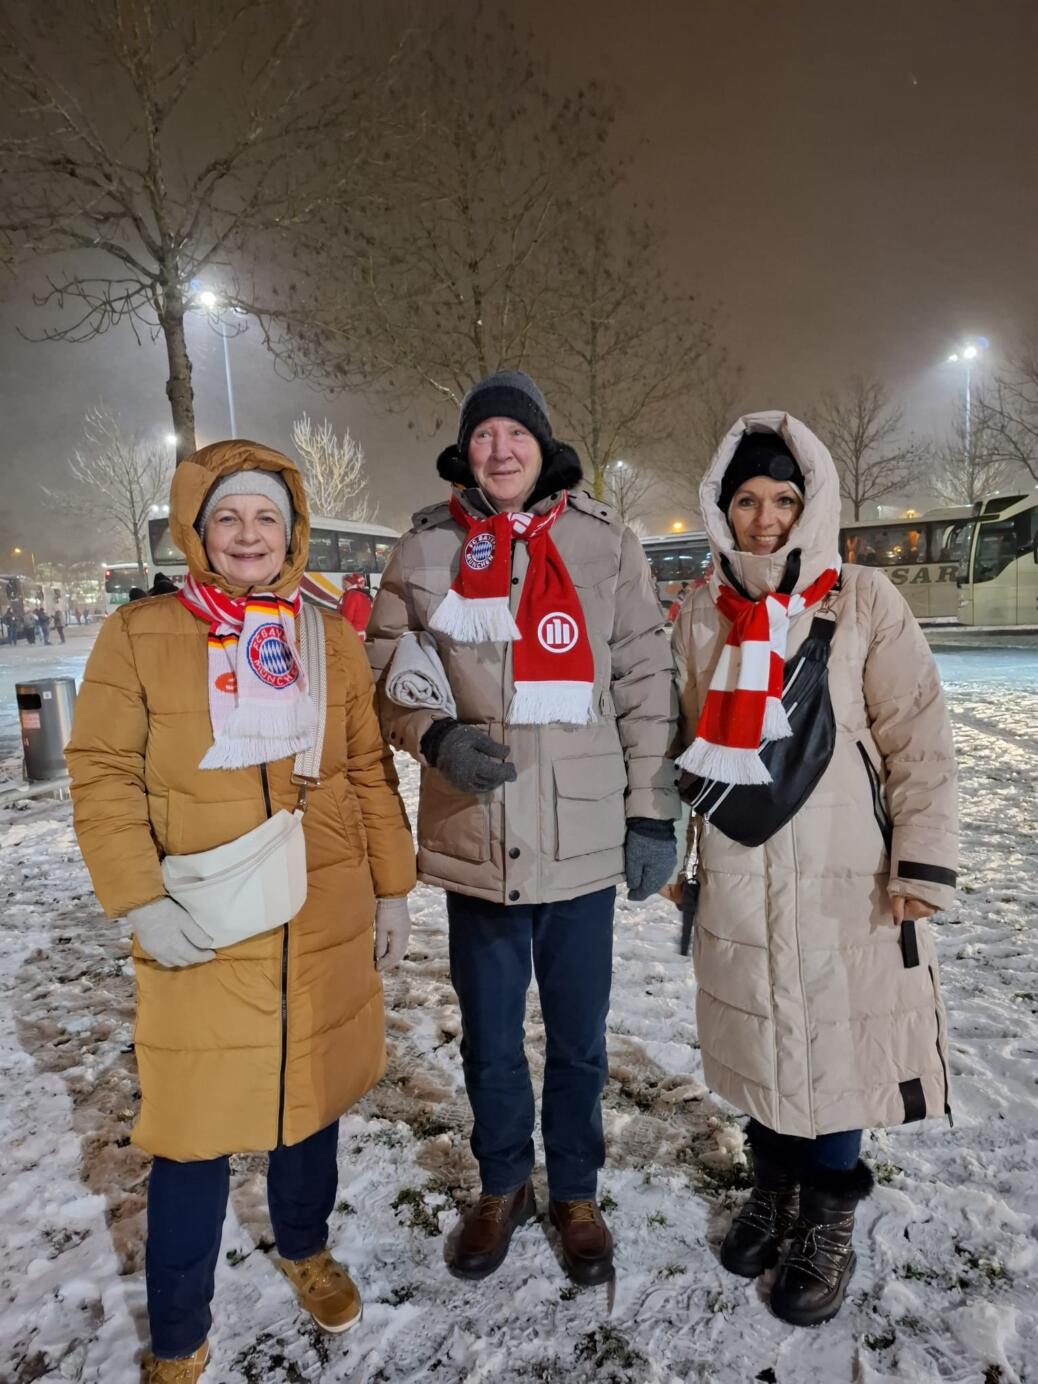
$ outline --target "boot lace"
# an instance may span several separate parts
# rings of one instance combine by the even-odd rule
[[[475,1215],[475,1219],[495,1223],[501,1220],[503,1211],[507,1198],[502,1195],[484,1194],[480,1196]]]
[[[754,1187],[749,1198],[737,1218],[743,1225],[747,1225],[773,1238],[783,1239],[797,1220],[799,1198],[796,1190],[780,1191]]]
[[[300,1287],[308,1294],[320,1293],[325,1290],[331,1290],[340,1287],[345,1277],[345,1272],[327,1250],[302,1264],[297,1270]]]
[[[597,1204],[592,1200],[580,1200],[574,1202],[561,1204],[565,1207],[565,1217],[570,1224],[597,1223]]]
[[[855,1217],[852,1212],[829,1224],[821,1224],[800,1220],[795,1227],[791,1246],[785,1262],[786,1269],[793,1269],[820,1282],[830,1291],[834,1289],[846,1263],[851,1244]]]

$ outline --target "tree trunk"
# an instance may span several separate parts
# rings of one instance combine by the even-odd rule
[[[191,362],[187,351],[184,319],[186,310],[180,287],[176,285],[166,291],[160,323],[166,345],[169,369],[166,391],[170,405],[174,432],[176,436],[176,459],[178,463],[196,451],[195,422]]]

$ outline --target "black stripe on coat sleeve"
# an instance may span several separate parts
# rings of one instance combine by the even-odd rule
[[[945,867],[919,862],[900,860],[894,873],[897,878],[904,880],[919,880],[955,888],[958,873]]]

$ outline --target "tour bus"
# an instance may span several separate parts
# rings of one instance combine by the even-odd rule
[[[932,509],[920,517],[857,522],[844,525],[840,532],[840,552],[844,563],[876,566],[901,590],[917,619],[956,621],[959,617],[959,567],[968,553],[980,505]]]
[[[959,571],[959,619],[965,625],[1038,625],[1038,495],[1037,491],[1027,495],[1010,496],[984,502],[973,528]]]
[[[307,569],[300,583],[301,594],[315,604],[331,609],[339,609],[344,577],[359,573],[364,575],[372,592],[376,591],[390,554],[399,536],[393,529],[373,524],[314,516],[311,522]],[[152,579],[160,571],[179,584],[186,575],[187,569],[184,557],[174,544],[169,531],[168,508],[164,507],[162,512],[148,520],[149,570]]]
[[[103,564],[103,607],[105,618],[129,600],[129,593],[132,588],[146,589],[149,580],[134,561]]]
[[[711,562],[710,549],[705,531],[647,537],[641,541],[656,584],[658,598],[671,619],[676,614],[677,607],[687,592],[704,583]]]

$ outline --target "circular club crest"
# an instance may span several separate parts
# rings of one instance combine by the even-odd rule
[[[466,566],[473,571],[485,571],[493,561],[496,544],[495,536],[491,533],[485,532],[472,536],[465,545],[463,555]]]
[[[285,640],[282,627],[278,624],[265,624],[256,629],[249,640],[247,651],[249,666],[264,685],[280,690],[293,684],[299,676],[299,669]]]
[[[579,636],[578,623],[570,616],[562,612],[551,612],[541,619],[537,627],[537,638],[542,647],[548,652],[557,654],[569,652],[577,643]]]

